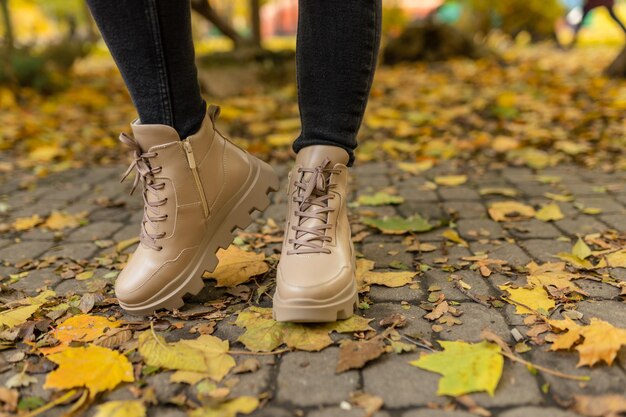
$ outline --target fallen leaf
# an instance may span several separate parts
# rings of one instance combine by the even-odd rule
[[[371,417],[383,407],[384,401],[382,397],[377,396],[369,394],[362,392],[351,393],[350,399],[350,403],[354,406],[364,409],[365,413],[362,417]]]
[[[0,326],[6,326],[10,329],[25,322],[40,308],[42,304],[32,304],[34,305],[29,305],[15,308],[10,310],[6,310],[0,313]]]
[[[372,330],[369,324],[369,320],[355,314],[347,319],[325,324],[305,324],[276,322],[272,317],[272,312],[270,308],[251,307],[239,313],[235,324],[247,330],[237,339],[246,346],[249,350],[259,352],[270,352],[285,343],[290,348],[309,351],[319,351],[332,344],[332,340],[328,334],[332,332],[345,333]]]
[[[381,356],[385,351],[385,344],[383,339],[381,336],[377,336],[369,340],[361,341],[346,340],[342,342],[340,346],[338,362],[336,368],[336,372],[339,373],[352,369],[360,369],[367,363]]]
[[[439,185],[448,186],[452,187],[461,185],[466,183],[468,179],[466,175],[448,175],[446,176],[438,176],[434,178],[434,182]]]
[[[403,234],[411,232],[425,232],[430,230],[434,227],[427,220],[418,215],[415,215],[407,218],[397,216],[385,217],[381,219],[369,218],[363,218],[362,223],[369,226],[374,227],[386,234]]]
[[[223,402],[204,406],[196,409],[189,412],[189,417],[236,417],[239,413],[244,414],[250,414],[259,407],[259,401],[257,398],[249,396],[243,396],[233,399],[227,400]]]
[[[100,337],[109,329],[117,328],[122,324],[118,321],[113,321],[101,316],[94,316],[85,314],[81,314],[69,318],[58,325],[50,334],[61,343],[51,347],[44,347],[39,350],[46,355],[61,351],[69,347],[71,342],[90,342],[95,340]]]
[[[405,201],[403,196],[393,195],[383,192],[378,192],[373,195],[360,195],[356,201],[358,205],[372,206],[395,205],[401,204]]]
[[[495,202],[490,205],[488,209],[489,216],[495,221],[500,222],[529,219],[535,216],[535,210],[530,206],[514,201],[505,201],[501,202]]]
[[[573,411],[581,415],[589,417],[618,417],[622,413],[626,413],[626,397],[618,394],[609,394],[605,395],[591,396],[580,395],[576,395],[573,397],[574,401]]]
[[[60,352],[49,355],[47,359],[59,365],[57,369],[48,374],[43,388],[64,389],[84,386],[89,390],[89,394],[92,399],[99,393],[114,388],[122,382],[134,382],[132,365],[125,356],[117,352],[103,347],[90,345],[86,347],[71,347]]]
[[[245,251],[234,245],[232,245],[226,250],[221,249],[217,254],[219,261],[217,268],[212,272],[205,272],[202,278],[213,279],[217,281],[216,287],[233,287],[246,282],[251,278],[263,274],[269,270],[268,264],[264,261],[265,255],[261,253],[258,254],[250,251]]]
[[[17,231],[22,231],[29,230],[41,223],[43,220],[37,213],[34,216],[28,217],[17,218],[13,224],[13,229]]]
[[[468,242],[463,239],[459,236],[458,232],[452,229],[448,229],[441,233],[442,236],[449,240],[462,246],[467,248],[469,246]]]
[[[614,268],[626,268],[626,247],[624,249],[604,255],[596,266],[596,268],[603,268],[607,267]]]
[[[81,225],[85,220],[87,213],[83,212],[78,214],[70,214],[63,212],[58,211],[54,210],[51,214],[42,225],[42,226],[47,228],[51,230],[61,230],[67,228],[75,228]]]
[[[382,272],[368,271],[362,274],[363,283],[368,284],[374,284],[394,288],[403,286],[412,283],[413,279],[416,275],[416,272],[412,271],[398,271]]]
[[[542,207],[541,209],[536,212],[535,217],[537,219],[545,222],[556,221],[560,220],[564,218],[564,216],[558,204],[552,203]]]
[[[147,365],[173,370],[190,371],[202,373],[217,382],[221,381],[226,374],[236,365],[235,360],[228,354],[229,342],[210,335],[202,335],[195,339],[187,339],[172,343],[168,343],[160,336],[149,330],[142,333],[139,337],[139,352],[144,358]]]
[[[417,175],[430,169],[434,166],[434,162],[429,159],[424,161],[409,163],[411,162],[398,162],[397,164],[398,168],[404,171],[412,174]]]
[[[422,355],[418,360],[409,363],[419,368],[438,373],[442,375],[439,381],[437,395],[443,395],[458,396],[474,392],[485,391],[492,397],[501,377],[504,362],[500,347],[496,344],[485,341],[478,343],[472,344],[461,341],[438,341],[444,351]]]
[[[95,417],[144,417],[147,415],[147,411],[142,401],[136,400],[125,400],[121,401],[109,401],[98,406],[97,405]]]
[[[569,349],[576,345],[576,349],[579,353],[579,360],[577,367],[586,366],[592,366],[598,362],[603,361],[610,365],[613,363],[621,347],[626,345],[626,329],[615,327],[609,323],[596,318],[592,318],[589,325],[581,326],[568,318],[561,320],[549,320],[549,324],[553,327],[567,332],[557,337],[549,350]]]
[[[538,311],[542,311],[547,312],[556,306],[555,301],[549,298],[548,294],[543,287],[539,286],[523,287],[515,288],[508,285],[502,285],[499,288],[508,292],[509,296],[505,299],[516,306],[516,314],[533,314]]]

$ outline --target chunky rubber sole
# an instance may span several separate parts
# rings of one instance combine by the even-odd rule
[[[314,323],[333,322],[338,320],[347,319],[353,315],[358,305],[358,295],[356,286],[352,286],[343,291],[347,294],[341,294],[328,300],[323,301],[301,300],[282,300],[277,292],[274,296],[273,303],[273,319],[280,322],[309,323]]]
[[[252,223],[251,215],[255,210],[262,212],[270,205],[269,193],[279,190],[279,179],[270,165],[251,156],[254,168],[240,193],[236,194],[219,212],[211,216],[211,225],[208,230],[214,229],[214,233],[206,236],[199,246],[200,248],[190,263],[178,276],[173,278],[171,282],[178,283],[173,289],[168,287],[143,303],[130,305],[119,302],[120,306],[129,313],[135,315],[149,315],[160,309],[174,310],[184,306],[183,296],[187,294],[194,295],[200,292],[204,286],[202,278],[204,271],[214,271],[218,263],[217,252],[220,248],[227,249],[235,238],[234,232],[238,229],[244,230]]]

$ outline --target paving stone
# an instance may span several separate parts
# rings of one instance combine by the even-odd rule
[[[520,191],[525,195],[529,197],[538,197],[542,196],[547,193],[555,193],[557,190],[554,189],[554,187],[548,185],[542,184],[535,180],[529,182],[522,182],[516,184],[516,188]]]
[[[319,410],[315,410],[307,413],[307,417],[364,417],[364,410],[362,409],[354,408],[349,410],[345,410],[341,408],[337,407],[332,407]]]
[[[440,206],[431,202],[424,202],[408,201],[396,207],[401,216],[409,217],[418,214],[421,216],[434,222],[447,218],[444,212]]]
[[[386,409],[402,408],[406,407],[423,406],[429,403],[446,403],[446,398],[436,396],[437,387],[440,376],[434,373],[428,372],[413,366],[408,363],[419,358],[420,353],[387,355],[364,368],[362,372],[363,380],[363,391],[383,398]]]
[[[130,219],[131,213],[124,207],[113,207],[109,208],[104,208],[93,211],[89,216],[89,221],[93,223],[107,221],[123,223],[125,224]]]
[[[519,244],[537,261],[541,263],[550,262],[555,262],[555,255],[561,252],[570,252],[573,243],[550,239],[530,239],[528,240],[520,241]]]
[[[189,415],[181,409],[171,406],[167,406],[160,404],[156,407],[150,407],[148,410],[148,417],[186,417]]]
[[[619,301],[592,301],[588,300],[577,303],[577,310],[585,315],[584,318],[587,321],[594,317],[601,319],[619,327],[623,327],[626,322],[626,303]]]
[[[53,287],[58,284],[62,279],[55,273],[53,269],[41,269],[39,270],[33,270],[29,271],[27,276],[12,284],[11,283],[11,288],[24,292],[30,295],[34,295],[38,293],[38,290],[44,287]]]
[[[400,262],[410,267],[413,265],[413,254],[405,251],[406,246],[400,243],[390,242],[375,242],[371,243],[365,243],[363,246],[362,251],[365,258],[376,262],[375,267],[378,268],[387,268],[393,262]]]
[[[585,182],[572,182],[570,183],[566,182],[562,184],[561,183],[560,188],[563,193],[569,193],[577,197],[586,196],[591,196],[598,195],[598,185],[596,184]]]
[[[183,391],[185,387],[183,384],[175,383],[170,382],[170,377],[173,372],[167,371],[145,377],[145,380],[148,385],[154,388],[156,396],[159,402],[163,403],[167,403],[170,399]]]
[[[516,184],[531,181],[536,177],[532,170],[528,168],[514,167],[505,167],[501,173],[502,177],[511,182]]]
[[[383,330],[379,324],[381,320],[394,314],[400,314],[407,318],[407,325],[397,329],[401,333],[410,336],[416,336],[427,339],[430,339],[432,332],[431,327],[431,323],[422,317],[428,312],[419,307],[411,305],[407,306],[402,306],[395,303],[375,303],[368,309],[363,311],[364,317],[373,319],[370,325],[378,330]]]
[[[592,280],[580,279],[575,281],[576,284],[590,295],[590,297],[607,299],[611,299],[616,297],[620,294],[620,290],[616,287],[605,283]]]
[[[578,417],[579,415],[575,413],[551,407],[521,407],[506,411],[505,411],[497,417]]]
[[[415,255],[418,262],[430,265],[434,265],[436,260],[443,259],[443,258],[447,259],[446,263],[452,265],[457,264],[463,260],[460,259],[471,255],[470,251],[466,248],[456,244],[454,246],[438,245],[440,249],[430,252],[425,252]]]
[[[412,187],[406,188],[402,187],[398,187],[398,194],[405,198],[406,202],[416,201],[417,202],[428,202],[432,203],[440,201],[436,192],[429,190],[425,190],[419,189]]]
[[[99,249],[94,243],[88,242],[82,242],[80,243],[61,243],[51,248],[45,255],[48,256],[54,256],[78,260],[81,259],[87,259],[94,255]]]
[[[443,203],[444,211],[449,215],[461,219],[467,219],[484,218],[488,215],[484,205],[480,202],[472,201],[447,201]]]
[[[555,222],[555,225],[570,236],[583,235],[592,233],[605,231],[608,227],[591,216],[585,215],[580,215],[575,218],[566,218]]]
[[[464,313],[458,318],[463,323],[449,327],[444,325],[444,330],[433,337],[452,341],[461,340],[471,342],[478,342],[482,340],[480,334],[483,329],[489,329],[507,342],[512,342],[512,337],[509,328],[499,310],[494,308],[489,308],[473,302],[466,302],[456,307]]]
[[[513,236],[521,239],[532,238],[557,238],[563,234],[555,227],[552,224],[535,219],[506,223],[502,226]]]
[[[231,389],[231,396],[236,397],[246,395],[255,396],[259,396],[260,394],[269,390],[269,385],[271,377],[272,366],[274,366],[276,362],[275,357],[259,356],[255,358],[261,363],[261,367],[255,372],[234,375],[229,378],[238,380],[237,384]],[[245,355],[247,356],[238,358],[238,363],[241,363],[243,359],[248,359],[252,356]]]
[[[542,373],[542,377],[550,386],[550,394],[558,396],[561,400],[567,400],[571,398],[575,395],[602,395],[616,393],[623,394],[626,390],[626,378],[622,370],[615,366],[607,367],[604,363],[594,365],[594,368],[584,367],[577,368],[578,356],[578,352],[561,352],[545,351],[544,348],[536,348],[531,355],[531,361],[536,364],[554,370],[572,375],[587,376],[591,378],[589,382],[584,382],[560,378],[546,373]]]
[[[460,236],[467,240],[478,240],[484,238],[496,239],[503,238],[505,234],[502,228],[496,222],[485,219],[463,219],[458,221],[458,232]]]
[[[468,300],[468,296],[464,294],[455,287],[455,280],[451,276],[457,276],[472,287],[470,291],[474,294],[479,295],[495,295],[492,289],[484,278],[478,273],[474,271],[462,270],[451,273],[435,269],[432,269],[424,274],[425,289],[431,286],[438,286],[445,295],[447,300]]]
[[[582,204],[585,208],[597,208],[601,209],[603,214],[613,214],[618,213],[623,214],[626,212],[626,208],[608,195],[602,195],[604,196],[592,197],[584,197],[576,199],[576,203]]]
[[[490,259],[494,259],[507,261],[509,266],[523,266],[528,264],[532,260],[517,244],[504,242],[500,244],[486,243],[472,242],[469,247],[474,254],[483,253],[488,254]]]
[[[423,298],[423,292],[418,288],[411,288],[407,286],[395,288],[390,288],[376,285],[372,285],[370,289],[369,296],[374,302],[399,302],[404,301],[411,302],[415,302]]]
[[[626,214],[609,214],[600,216],[600,219],[611,227],[621,232],[626,232]]]
[[[285,354],[281,359],[277,382],[277,398],[279,402],[288,402],[297,406],[334,405],[349,399],[350,393],[357,390],[359,377],[357,371],[350,371],[339,374],[335,373],[339,349],[332,347],[319,352],[294,352]]]
[[[413,410],[403,413],[401,417],[475,417],[477,415],[462,411],[450,411],[430,409],[420,409],[418,410]]]
[[[25,259],[35,259],[52,247],[54,245],[50,242],[30,241],[13,244],[2,249],[0,249],[0,262],[8,262],[14,264]]]
[[[29,230],[25,231],[20,234],[20,238],[23,240],[30,240],[47,241],[54,242],[63,240],[66,233],[71,233],[71,229],[66,229],[62,231],[51,231],[46,229],[40,228],[34,228]]]
[[[79,241],[92,241],[110,238],[115,232],[123,227],[122,223],[104,221],[102,222],[91,223],[83,227],[77,229],[68,236],[67,240],[72,242]]]
[[[494,396],[492,397],[485,393],[472,394],[471,396],[480,406],[488,408],[499,407],[508,407],[524,405],[539,405],[543,401],[541,392],[539,388],[537,377],[530,373],[526,366],[521,364],[505,361],[504,369],[499,383]]]
[[[437,190],[439,194],[442,199],[447,201],[460,200],[479,200],[480,196],[477,191],[471,188],[467,187],[460,186],[458,187],[441,187]]]
[[[140,228],[139,223],[134,223],[129,225],[125,226],[114,234],[112,238],[115,242],[119,242],[139,236]]]

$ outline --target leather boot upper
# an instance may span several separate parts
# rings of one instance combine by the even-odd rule
[[[351,241],[346,202],[348,175],[346,165],[349,159],[348,153],[340,147],[316,145],[303,148],[297,155],[295,165],[289,175],[288,202],[288,214],[281,257],[277,273],[277,293],[281,300],[324,300],[337,294],[354,283],[354,255]]]
[[[133,148],[135,158],[126,175],[133,169],[137,170],[135,185],[143,188],[145,206],[140,235],[141,242],[116,282],[116,293],[121,302],[128,304],[142,303],[160,291],[166,291],[169,283],[193,258],[212,224],[216,224],[215,216],[225,215],[219,210],[243,184],[250,173],[250,163],[248,154],[225,139],[213,126],[218,112],[216,108],[211,107],[198,132],[182,141],[174,129],[164,125],[143,125],[136,121],[131,125],[134,138],[122,134],[121,141]]]

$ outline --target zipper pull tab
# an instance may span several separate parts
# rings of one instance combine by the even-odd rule
[[[192,148],[190,143],[186,140],[182,142],[185,149],[189,165],[191,169],[196,169],[196,163]]]

